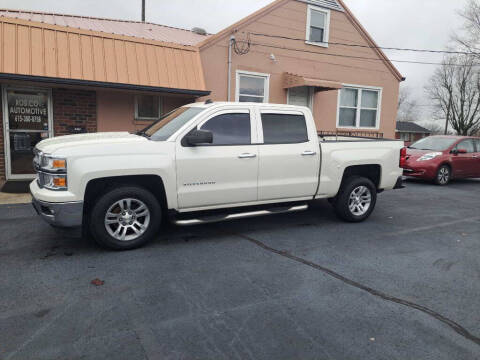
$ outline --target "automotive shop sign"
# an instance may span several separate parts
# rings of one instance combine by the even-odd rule
[[[9,125],[10,129],[15,130],[48,130],[48,93],[46,92],[8,90],[7,94]]]

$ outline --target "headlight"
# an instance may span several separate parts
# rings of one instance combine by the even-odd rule
[[[67,168],[67,162],[65,158],[55,157],[47,155],[43,155],[42,157],[41,155],[40,167],[42,170],[60,172],[66,172]]]
[[[67,190],[68,186],[67,181],[67,176],[64,174],[56,174],[46,173],[40,172],[38,175],[38,180],[41,186],[47,189],[54,190]]]
[[[45,154],[42,153],[35,148],[34,151],[35,156],[34,159],[34,167],[38,173],[38,177],[37,181],[40,187],[52,190],[68,190],[67,173],[67,160],[62,157]]]
[[[424,161],[431,160],[437,157],[442,155],[444,153],[440,152],[431,152],[433,153],[428,153],[419,158],[417,161]]]

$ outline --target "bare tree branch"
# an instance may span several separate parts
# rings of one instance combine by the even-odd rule
[[[411,93],[411,89],[407,87],[402,87],[400,90],[398,104],[397,117],[397,121],[402,121],[413,122],[419,120],[419,112],[418,105],[416,100],[412,99]]]
[[[480,75],[475,67],[476,60],[474,56],[462,56],[450,56],[445,58],[442,64],[435,72],[426,88],[427,93],[436,106],[435,118],[445,120],[445,133],[447,133],[449,124],[458,135],[474,135],[480,131]],[[451,64],[462,65],[460,66],[452,66]],[[480,16],[478,19],[480,25]]]

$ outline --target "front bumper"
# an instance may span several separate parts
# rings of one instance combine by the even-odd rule
[[[429,180],[436,178],[436,173],[438,169],[438,165],[436,161],[425,161],[423,162],[411,161],[407,162],[404,168],[403,175],[408,177],[412,177],[424,179]]]
[[[37,213],[48,223],[57,227],[68,228],[79,227],[82,225],[83,217],[83,202],[76,202],[56,203],[46,202],[38,200],[32,195],[32,204]]]

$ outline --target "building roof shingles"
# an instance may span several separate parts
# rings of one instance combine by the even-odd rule
[[[419,133],[431,134],[431,131],[413,122],[397,121],[396,126],[397,133],[398,132]]]
[[[146,23],[134,21],[102,18],[71,15],[18,10],[0,9],[0,17],[16,18],[19,19],[73,28],[134,37],[151,40],[175,43],[181,45],[194,46],[208,38],[209,35],[201,35],[189,30],[177,28],[151,23]]]

